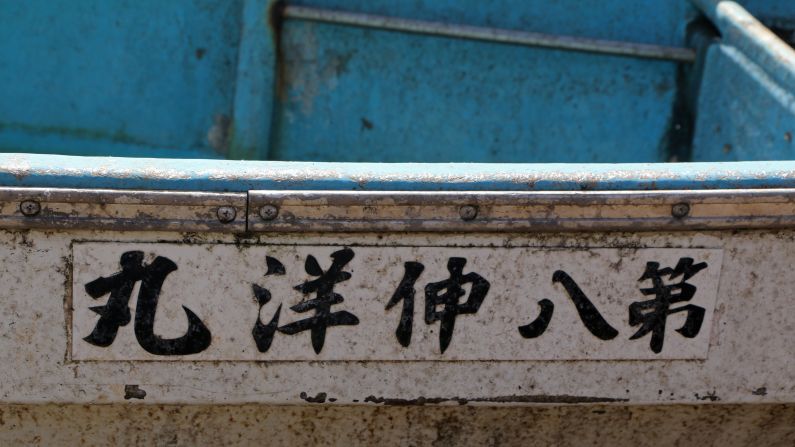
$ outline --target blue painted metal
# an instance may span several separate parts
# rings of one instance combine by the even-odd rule
[[[795,2],[787,0],[737,0],[737,3],[747,10],[751,15],[759,20],[766,26],[772,29],[776,32],[785,30],[785,34],[789,34],[790,40],[794,37],[792,33],[795,29]]]
[[[598,7],[588,7],[580,0],[557,0],[553,2],[545,0],[492,0],[488,1],[454,0],[423,0],[405,1],[383,0],[289,0],[288,4],[361,12],[362,13],[477,26],[525,30],[550,34],[561,34],[602,39],[674,46],[681,46],[684,42],[685,18],[694,12],[688,1],[672,0],[661,2],[639,2],[623,0],[606,0],[599,2]]]
[[[194,157],[220,157],[208,143],[207,136],[217,115],[231,115],[232,111],[239,36],[240,2],[197,0],[177,2],[154,0],[27,0],[23,2],[4,0],[0,4],[0,148],[4,151],[101,155]]]
[[[338,163],[159,159],[55,156],[23,154],[0,154],[0,186],[193,190],[211,191],[284,190],[359,190],[367,191],[390,190],[423,191],[550,191],[684,190],[763,188],[795,188],[795,161],[715,163],[578,164],[486,164]]]
[[[766,23],[773,22],[795,24],[795,3],[788,0],[739,0],[738,3],[755,17],[759,18]]]
[[[274,0],[242,0],[243,4],[241,38],[235,87],[234,113],[232,117],[221,117],[217,144],[227,150],[228,158],[235,159],[263,159],[267,157],[270,139],[274,93],[276,89],[277,31],[271,22]]]
[[[0,150],[95,155],[256,158],[351,161],[664,161],[664,141],[672,110],[675,64],[469,42],[295,22],[284,22],[281,90],[273,88],[277,52],[267,18],[268,0],[155,2],[38,1],[0,3],[0,45],[0,85],[16,87],[3,93],[0,109]],[[644,5],[618,0],[601,2],[598,16],[575,0],[557,2],[500,0],[495,2],[422,0],[415,2],[318,0],[301,4],[431,20],[664,45],[681,45],[690,8],[685,0]]]
[[[690,48],[628,42],[564,35],[533,32],[521,30],[475,26],[443,22],[412,19],[390,16],[385,16],[287,4],[282,3],[278,9],[282,20],[297,20],[378,30],[437,37],[470,40],[507,45],[513,45],[601,54],[618,55],[635,58],[644,58],[692,63],[695,59],[695,51]]]
[[[696,110],[696,128],[692,150],[692,159],[696,161],[726,161],[791,159],[795,157],[795,59],[795,51],[761,24],[734,1],[695,0],[718,28],[722,39],[713,43],[706,51],[703,64],[704,68]]]
[[[722,40],[725,44],[733,46],[744,53],[751,60],[764,67],[772,77],[791,90],[795,90],[795,51],[762,24],[736,2],[724,0],[693,0],[698,4],[720,31]]]
[[[303,160],[317,162],[492,162],[501,165],[375,165],[259,163],[53,157],[15,154],[3,157],[2,185],[35,183],[39,186],[84,186],[232,190],[266,187],[412,189],[562,189],[714,187],[781,186],[789,180],[788,164],[775,164],[780,179],[769,178],[772,165],[713,166],[512,164],[517,163],[664,162],[674,155],[683,161],[792,160],[795,125],[795,52],[753,24],[734,1],[692,0],[714,25],[689,26],[700,14],[689,0],[654,2],[604,0],[596,9],[576,0],[497,0],[486,2],[471,0],[289,0],[290,4],[468,25],[680,47],[700,42],[700,58],[693,68],[677,63],[417,35],[295,20],[278,21],[273,0],[100,1],[34,0],[0,2],[0,152],[164,158]],[[790,0],[747,0],[741,3],[780,30],[795,29],[795,3]],[[19,181],[13,174],[22,161],[36,166]]]
[[[280,92],[270,158],[281,160],[347,161],[502,162],[653,162],[666,160],[666,134],[670,125],[676,86],[676,63],[567,52],[371,30],[288,20],[283,27],[284,90]],[[317,0],[300,4],[374,14],[596,38],[682,46],[689,13],[687,1],[637,3],[617,0],[600,2],[598,15],[575,0],[554,2],[501,0],[494,2],[426,1],[410,2],[347,0]]]
[[[660,147],[668,127],[675,90],[676,63],[512,46],[367,30],[333,25],[289,22],[284,26],[285,84],[279,105],[271,158],[281,160],[349,161],[500,162],[546,162],[665,161],[664,148]]]
[[[694,161],[730,161],[794,159],[795,153],[795,91],[783,88],[772,76],[734,47],[728,45],[718,44],[709,48],[706,58],[704,78],[699,98],[692,157]]]

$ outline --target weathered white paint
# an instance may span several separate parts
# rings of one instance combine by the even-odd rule
[[[758,403],[795,402],[795,312],[791,312],[795,281],[790,260],[795,250],[795,231],[768,231],[511,235],[503,234],[263,235],[244,240],[227,234],[73,231],[9,231],[0,233],[0,359],[0,400],[6,403],[63,402],[86,403],[125,402],[125,394],[134,403],[304,403],[305,399],[337,404],[376,403],[446,403],[495,404],[621,402],[635,404],[695,403]],[[139,244],[162,243],[205,244],[346,246],[535,247],[619,249],[629,253],[655,248],[723,250],[723,258],[706,360],[427,361],[103,361],[70,359],[71,348],[80,338],[71,339],[72,255],[74,243],[115,241]],[[556,312],[548,332],[568,323],[583,332],[580,322],[566,323],[563,313],[571,304],[559,290],[554,297]],[[278,334],[273,349],[293,338],[305,347],[309,337]],[[398,308],[383,313],[385,328],[393,329]],[[129,327],[124,327],[116,342],[132,341]],[[614,324],[623,338],[632,334],[623,322]],[[330,344],[345,329],[331,328],[327,339]],[[665,343],[679,337],[670,324]],[[458,326],[450,350],[463,340]],[[175,321],[185,317],[177,301]],[[631,343],[648,348],[646,338]],[[321,265],[327,268],[329,259],[318,256]],[[161,311],[168,317],[169,298]],[[426,330],[417,317],[415,329]],[[590,286],[580,285],[593,297]],[[289,270],[297,267],[283,259]]]
[[[722,254],[720,250],[688,249],[602,249],[413,247],[327,246],[201,244],[77,243],[73,245],[73,360],[507,360],[706,359]],[[108,295],[95,299],[89,296],[84,286],[97,278],[118,272],[122,253],[142,250],[147,256],[147,265],[158,255],[172,260],[179,268],[166,277],[156,314],[155,333],[163,338],[176,338],[186,333],[187,321],[182,305],[197,314],[212,333],[212,343],[203,352],[186,356],[150,355],[136,342],[132,323],[122,327],[112,346],[100,348],[82,339],[94,329],[100,316],[89,308],[107,303]],[[315,316],[313,309],[299,314],[289,307],[318,295],[304,295],[293,287],[317,278],[306,273],[304,261],[313,255],[325,272],[331,265],[331,254],[349,247],[355,257],[342,268],[352,277],[333,286],[344,301],[331,307],[331,312],[346,311],[358,317],[358,325],[328,327],[321,353],[313,352],[309,331],[291,335],[277,333],[267,353],[258,352],[252,333],[259,307],[252,291],[253,283],[270,290],[272,299],[260,312],[260,320],[266,325],[281,305],[280,326]],[[698,289],[691,302],[672,304],[672,310],[689,303],[706,309],[705,323],[695,338],[686,338],[674,331],[684,325],[686,311],[668,316],[664,349],[656,355],[649,347],[650,334],[634,341],[629,338],[640,328],[629,326],[629,304],[655,298],[641,294],[640,289],[652,287],[651,280],[638,281],[649,262],[659,262],[660,268],[675,267],[684,256],[709,266],[686,281]],[[475,272],[491,285],[477,313],[457,316],[452,341],[443,354],[440,350],[440,322],[424,323],[425,285],[449,279],[447,261],[455,256],[467,260],[462,274]],[[553,284],[553,273],[559,269],[569,274],[619,335],[610,340],[600,340],[586,329],[562,284]],[[401,316],[402,302],[389,310],[384,309],[404,275],[404,262],[419,262],[425,266],[415,285],[412,340],[408,347],[401,346],[394,334]],[[529,323],[539,315],[538,301],[545,298],[555,303],[552,319],[545,333],[534,339],[524,339],[516,328]],[[266,255],[279,260],[286,267],[286,275],[266,275]],[[458,302],[467,301],[473,285],[463,284],[466,294]],[[680,282],[682,275],[672,281],[665,274],[666,285]],[[137,289],[129,302],[135,310]]]

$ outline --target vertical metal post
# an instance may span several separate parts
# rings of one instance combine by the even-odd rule
[[[273,109],[276,75],[276,31],[270,22],[272,8],[277,4],[277,0],[244,0],[242,10],[242,26],[238,57],[233,116],[227,157],[231,159],[265,159],[268,153]]]

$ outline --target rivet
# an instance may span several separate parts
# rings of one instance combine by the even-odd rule
[[[269,221],[274,220],[278,215],[279,210],[276,206],[272,205],[265,205],[260,208],[259,213],[260,217],[264,220]]]
[[[477,217],[478,211],[478,207],[471,205],[466,205],[459,208],[459,213],[462,220],[469,221],[473,220]]]
[[[223,206],[218,208],[217,213],[217,217],[219,221],[223,223],[227,223],[231,222],[235,219],[236,215],[236,209],[233,207],[227,206]]]
[[[19,209],[22,214],[29,217],[37,215],[41,210],[41,206],[39,202],[32,200],[25,200],[20,203]]]
[[[686,217],[690,212],[690,205],[687,203],[678,203],[673,205],[672,204],[671,212],[672,216],[679,219]]]

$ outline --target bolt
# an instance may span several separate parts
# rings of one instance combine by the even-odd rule
[[[274,220],[277,216],[279,211],[277,207],[273,205],[265,205],[260,208],[259,213],[260,217],[264,220],[269,221]]]
[[[690,210],[690,205],[686,203],[679,203],[672,205],[671,212],[672,216],[678,219],[684,218],[689,214]]]
[[[37,215],[41,210],[41,206],[39,202],[32,200],[26,200],[21,202],[19,208],[21,213],[26,216],[31,217]]]
[[[231,222],[235,219],[236,215],[236,209],[233,207],[227,206],[223,206],[218,208],[217,213],[217,217],[219,221],[223,223],[227,223]]]
[[[459,212],[461,219],[465,221],[469,221],[473,220],[477,217],[478,211],[477,206],[470,205],[467,205],[460,207]]]

